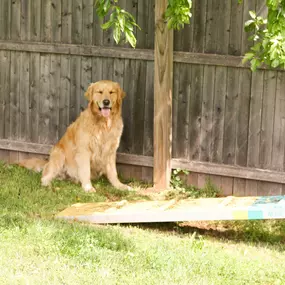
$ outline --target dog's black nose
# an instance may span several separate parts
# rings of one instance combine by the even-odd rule
[[[106,106],[108,106],[110,104],[110,100],[106,99],[103,100],[103,105]]]

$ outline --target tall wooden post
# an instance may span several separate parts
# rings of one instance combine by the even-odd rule
[[[168,0],[155,0],[155,38],[154,83],[154,187],[157,189],[165,189],[169,187],[171,172],[172,139],[172,96],[173,74],[173,30],[169,30],[167,27],[167,23],[163,20],[163,14],[167,7]]]

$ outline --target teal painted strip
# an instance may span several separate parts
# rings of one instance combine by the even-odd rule
[[[263,211],[260,209],[256,209],[256,207],[249,207],[248,212],[248,219],[251,220],[256,220],[263,219],[264,215],[263,216]]]

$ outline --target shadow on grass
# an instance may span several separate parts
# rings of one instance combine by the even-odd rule
[[[205,237],[209,237],[221,241],[227,240],[237,242],[243,242],[253,244],[257,244],[265,246],[271,245],[276,249],[280,251],[285,251],[285,221],[281,220],[268,220],[266,221],[230,221],[208,222],[198,222],[172,223],[174,222],[166,223],[154,223],[136,224],[136,226],[142,229],[147,229],[167,233],[182,235],[192,234],[195,232]]]

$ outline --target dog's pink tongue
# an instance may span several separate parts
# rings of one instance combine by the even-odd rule
[[[110,114],[110,109],[108,108],[103,108],[101,109],[101,113],[104,117],[108,117]]]

